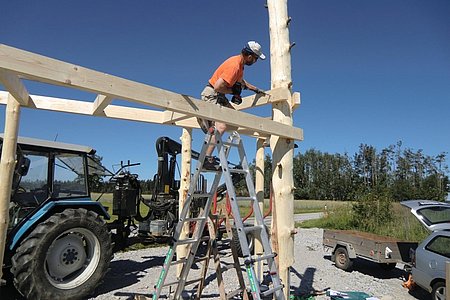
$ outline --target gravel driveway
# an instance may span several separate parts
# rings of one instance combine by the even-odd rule
[[[346,272],[335,267],[330,260],[329,254],[324,253],[322,245],[322,229],[300,229],[295,238],[295,263],[291,270],[291,293],[298,295],[329,288],[340,291],[361,291],[381,299],[428,299],[429,295],[418,289],[411,294],[401,286],[403,276],[405,275],[401,265],[391,271],[381,270],[377,264],[362,259],[355,260],[353,272]],[[90,299],[100,300],[119,299],[133,299],[135,294],[144,295],[150,297],[154,285],[159,275],[168,247],[160,247],[116,254],[111,264],[111,269],[106,276],[104,282],[98,289],[95,297]],[[204,299],[219,299],[212,263],[210,263],[210,272],[208,276],[208,283],[204,290],[203,295]],[[224,273],[225,286],[230,290],[238,286],[234,270],[230,270]],[[315,299],[330,299],[324,295],[318,295]],[[172,281],[176,278],[168,279]]]

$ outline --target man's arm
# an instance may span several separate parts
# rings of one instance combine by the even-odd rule
[[[224,79],[220,77],[216,82],[214,85],[214,90],[217,92],[225,94],[231,94],[232,92],[232,88],[228,86],[228,84]]]
[[[242,80],[242,82],[244,89],[248,89],[256,93],[261,93],[265,94],[266,93],[262,90],[253,85],[248,82],[244,80]]]

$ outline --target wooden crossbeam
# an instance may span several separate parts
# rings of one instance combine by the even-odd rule
[[[30,97],[27,90],[17,75],[11,72],[4,70],[0,70],[0,81],[3,85],[11,94],[21,105],[28,106],[28,104],[33,102]]]
[[[242,127],[265,134],[270,134],[296,140],[303,140],[303,133],[302,129],[265,119],[249,114],[222,107],[201,101],[190,96],[176,93],[89,69],[4,45],[0,45],[0,69],[12,71],[24,78],[32,80],[84,90],[116,99],[121,99],[197,117],[223,122],[235,126]],[[90,114],[94,111],[91,106]]]
[[[95,115],[104,114],[104,110],[112,101],[113,99],[114,98],[103,95],[98,95],[95,101],[94,101],[92,114]]]

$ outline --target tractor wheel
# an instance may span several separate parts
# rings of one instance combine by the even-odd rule
[[[232,246],[234,246],[239,257],[243,257],[243,254],[242,249],[238,235],[237,229],[236,228],[232,228],[232,231],[233,235],[231,240]],[[254,252],[253,251],[254,245],[254,240],[253,236],[251,232],[248,232],[246,235],[248,246],[249,244],[250,253]]]
[[[340,269],[348,271],[351,270],[353,264],[353,260],[349,258],[349,256],[347,251],[344,247],[341,247],[337,248],[334,254],[335,259],[334,259],[336,267],[340,268]]]
[[[91,294],[100,283],[108,269],[112,256],[111,237],[103,219],[93,212],[81,208],[77,209],[67,209],[60,213],[55,214],[38,225],[21,243],[12,259],[12,272],[14,276],[14,284],[17,290],[28,299],[82,299]]]

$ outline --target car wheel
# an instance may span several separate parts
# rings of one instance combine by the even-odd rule
[[[94,212],[80,208],[78,209],[67,209],[60,213],[55,214],[37,226],[26,238],[17,249],[12,261],[12,272],[14,276],[14,283],[18,291],[27,298],[32,299],[82,299],[90,295],[100,283],[108,269],[112,254],[111,239],[110,234],[103,220]]]
[[[441,282],[438,282],[433,285],[432,294],[432,299],[435,300],[445,300],[446,298],[446,291],[445,282],[439,281]]]
[[[350,259],[347,251],[344,247],[340,247],[338,248],[337,248],[334,254],[335,258],[334,260],[336,267],[340,268],[340,269],[348,271],[352,268],[353,262],[354,261]]]

